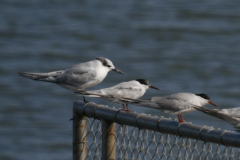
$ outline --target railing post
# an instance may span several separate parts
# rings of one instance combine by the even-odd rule
[[[104,120],[102,120],[102,160],[116,160],[116,123],[112,123]]]
[[[85,115],[77,116],[74,112],[73,115],[73,160],[85,160],[87,156],[87,117],[83,116]]]

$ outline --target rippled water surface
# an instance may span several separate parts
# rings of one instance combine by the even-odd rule
[[[154,96],[162,96],[180,92],[207,93],[220,108],[240,107],[239,75],[240,71],[240,1],[201,1],[197,2],[189,1],[182,2],[176,1],[133,1],[129,0],[113,1],[108,0],[104,1],[91,0],[73,1],[54,0],[46,1],[34,0],[28,1],[0,0],[0,100],[1,104],[0,111],[0,160],[14,160],[71,159],[72,149],[72,124],[69,120],[72,116],[72,102],[83,98],[54,84],[34,81],[20,77],[17,73],[21,71],[36,72],[44,72],[67,68],[77,63],[91,60],[98,56],[106,57],[112,60],[116,67],[125,72],[125,76],[111,72],[101,84],[90,89],[98,89],[111,86],[121,82],[139,78],[147,79],[155,86],[162,90],[148,90],[143,98],[148,98]],[[184,115],[184,119],[198,125],[206,125],[232,130],[233,128],[227,123],[195,111]],[[176,116],[167,115],[154,110],[130,105],[131,110],[141,113],[155,114],[176,118]],[[98,99],[88,99],[95,102],[121,108],[121,105],[115,104]],[[209,105],[205,107],[215,108]]]

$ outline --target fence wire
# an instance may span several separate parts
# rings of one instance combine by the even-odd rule
[[[105,155],[111,143],[108,142],[109,138],[105,139],[107,134],[114,138],[109,140],[115,144],[109,149],[115,151],[116,146],[116,155],[114,151],[114,157],[119,160],[201,160],[209,160],[213,159],[218,160],[236,160],[240,159],[240,148],[240,134],[227,131],[217,130],[205,126],[203,127],[186,123],[182,123],[162,118],[135,113],[129,113],[104,106],[97,105],[93,103],[88,105],[82,102],[75,102],[73,109],[74,116],[73,123],[74,130],[73,135],[73,160],[78,159],[97,160],[106,159]],[[109,124],[113,122],[116,122],[116,132],[112,133],[106,127],[106,123]],[[108,146],[106,151],[106,147],[105,142]]]
[[[130,126],[117,124],[116,130],[117,148],[117,158],[115,159],[122,160],[159,160],[157,159],[164,160],[203,160],[201,159],[208,160],[214,159],[217,160],[222,159],[231,160],[235,160],[240,159],[240,149],[233,147],[229,147],[222,145],[202,141],[189,138],[185,138],[169,134],[162,134],[162,133]],[[102,142],[101,121],[96,119],[90,118],[86,118],[87,124],[87,156],[85,159],[97,160],[101,160]]]

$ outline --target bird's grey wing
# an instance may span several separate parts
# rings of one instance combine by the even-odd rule
[[[102,94],[101,91],[102,90],[94,90],[90,91],[86,90],[74,89],[75,92],[73,93],[75,93],[89,97],[94,97],[109,98],[113,98],[113,96],[107,95]]]
[[[56,83],[63,84],[71,85],[82,88],[86,88],[90,86],[94,86],[90,83],[94,83],[91,81],[95,80],[96,76],[96,74],[95,70],[93,66],[88,65],[88,63],[81,63],[76,65],[75,65],[68,69],[62,74],[57,77],[56,82]]]
[[[170,100],[165,99],[167,98],[159,97],[153,97],[150,99],[145,99],[147,100],[142,99],[138,99],[122,98],[122,99],[134,105],[137,105],[145,107],[157,109],[163,112],[167,113],[176,114],[174,113],[180,111],[179,106],[176,105],[176,103]]]
[[[65,72],[65,70],[58,70],[60,71],[56,71],[45,73],[37,73],[21,72],[17,73],[21,76],[34,80],[38,81],[42,81],[56,83],[56,79],[57,77]]]
[[[235,108],[223,109],[219,112],[224,113],[230,115],[234,118],[239,118],[240,121],[240,107],[237,107]]]
[[[103,94],[107,95],[111,95],[115,97],[123,98],[124,97],[129,98],[136,99],[142,96],[144,93],[142,89],[138,87],[134,87],[133,85],[133,87],[123,86],[114,86],[109,88],[103,89],[101,90]]]
[[[55,71],[46,73],[33,73],[23,72],[19,73],[19,75],[30,79],[41,81],[56,83],[61,84],[65,84],[75,86],[80,86],[89,82],[91,82],[91,80],[95,78],[96,74],[94,67],[90,62],[85,62],[87,63],[81,63],[73,66],[68,69],[64,70]]]
[[[233,109],[227,109],[219,110],[215,109],[211,109],[200,107],[194,106],[194,108],[204,113],[218,118],[228,122],[237,128],[240,129],[240,120],[236,118],[234,118],[234,115],[228,114],[233,112],[229,112],[229,113],[223,110],[227,110],[229,111],[232,110],[232,111],[237,109],[235,108],[236,109],[231,108]],[[238,112],[240,111],[239,107],[238,110],[237,108]]]
[[[193,106],[192,104],[187,102],[180,99],[169,99],[165,97],[154,97],[150,100],[153,102],[157,104],[158,105],[158,109],[165,113],[176,114],[180,114],[189,112],[195,110],[192,108]]]
[[[145,102],[149,102],[152,100],[148,99],[137,99],[122,97],[117,97],[119,101],[126,103],[129,103],[135,105],[140,105],[140,104]],[[148,106],[151,108],[152,108],[150,105]]]
[[[185,101],[174,99],[168,99],[164,97],[153,97],[150,99],[145,99],[147,100],[141,99],[137,99],[125,98],[121,98],[121,99],[126,101],[129,103],[134,104],[132,105],[137,105],[145,107],[157,109],[163,112],[173,114],[179,114],[189,112],[195,110],[193,107],[193,105]]]
[[[92,91],[76,91],[74,92],[88,97],[97,97],[107,100],[111,102],[120,103],[125,104],[123,103],[127,103],[129,102],[125,100],[118,96],[119,97],[116,97],[112,95],[108,95],[100,93],[102,91],[100,90],[95,90],[94,94]]]

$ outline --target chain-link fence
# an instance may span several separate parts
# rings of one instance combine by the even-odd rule
[[[197,126],[187,123],[181,123],[167,119],[123,111],[91,103],[86,104],[81,102],[75,102],[73,112],[74,116],[73,121],[73,160],[85,159],[89,160],[94,159],[109,159],[130,160],[141,159],[145,160],[172,159],[189,159],[193,160],[198,159],[240,159],[240,139],[240,134],[227,131],[217,130],[206,126],[202,127]]]

